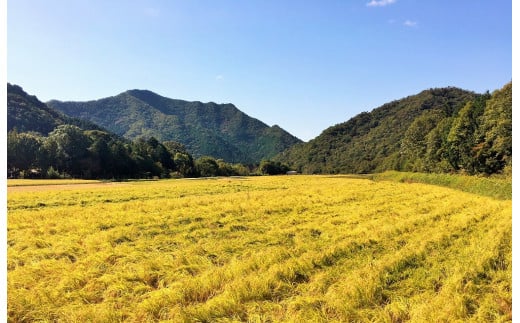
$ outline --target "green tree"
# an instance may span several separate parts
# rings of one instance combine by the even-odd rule
[[[168,150],[174,157],[176,153],[188,153],[186,146],[178,142],[174,141],[166,141],[162,143],[167,150]]]
[[[500,172],[506,166],[510,167],[512,158],[512,81],[501,89],[494,92],[491,98],[487,102],[484,113],[482,117],[482,125],[479,132],[480,136],[480,141],[476,148],[478,158],[480,162],[481,171],[488,173],[493,173]]]
[[[427,149],[427,135],[445,116],[443,112],[438,110],[430,110],[425,112],[414,120],[409,126],[401,143],[400,153],[403,159],[403,170],[421,172],[426,171],[427,167],[424,160]]]
[[[132,153],[130,145],[126,145],[119,141],[115,141],[109,144],[110,153],[111,159],[110,157],[109,162],[107,168],[107,175],[117,178],[134,177],[138,177],[139,170],[134,159],[132,159]]]
[[[159,143],[155,148],[152,155],[154,161],[159,162],[164,169],[167,173],[176,169],[175,163],[174,160],[174,156],[169,152],[165,146]]]
[[[109,146],[109,143],[112,139],[108,133],[102,131],[95,130],[91,131],[86,131],[85,133],[90,139],[92,143],[88,149],[90,154],[90,158],[89,167],[87,171],[88,177],[97,178],[101,177],[104,178],[110,177],[109,173],[110,171],[110,162],[112,158]]]
[[[195,163],[196,169],[198,174],[202,177],[211,177],[218,176],[219,167],[217,161],[212,157],[207,156],[203,156],[196,160]]]
[[[251,171],[247,166],[240,163],[236,163],[238,164],[233,164],[232,167],[234,171],[234,174],[240,176],[246,176],[250,175]]]
[[[20,171],[31,171],[37,169],[41,170],[41,165],[39,165],[41,149],[43,142],[41,137],[35,134],[27,133],[18,133],[15,128],[14,130],[8,132],[7,139],[7,157],[8,177],[17,177]]]
[[[53,130],[49,135],[47,139],[48,143],[47,148],[54,149],[56,150],[51,153],[55,156],[57,165],[66,172],[74,176],[83,176],[85,168],[88,168],[87,159],[89,153],[88,149],[91,144],[89,137],[79,127],[71,125],[60,125]]]
[[[237,174],[234,169],[232,164],[228,163],[221,159],[219,159],[218,161],[217,159],[218,169],[218,175],[221,176],[232,176],[237,175]]]
[[[133,142],[132,147],[132,158],[135,162],[137,168],[138,176],[141,177],[150,178],[154,176],[160,176],[163,171],[161,165],[157,164],[152,155],[154,150],[154,144],[157,140],[151,140],[142,137]]]
[[[195,169],[195,165],[192,156],[187,153],[177,152],[174,156],[175,169],[184,177],[190,177],[195,176],[196,172]]]
[[[453,123],[447,138],[448,150],[448,159],[450,163],[455,170],[463,170],[469,173],[475,173],[478,169],[475,147],[477,138],[477,131],[479,127],[479,119],[483,112],[485,104],[482,99],[475,101],[469,101],[459,112]]]
[[[437,125],[430,131],[426,137],[426,150],[424,158],[424,164],[427,172],[447,172],[454,170],[448,159],[448,145],[447,140],[453,120],[452,118],[446,118],[437,123]]]
[[[285,174],[289,169],[289,167],[285,164],[280,163],[282,162],[267,160],[262,160],[259,166],[259,170],[261,174],[268,175],[274,175]]]

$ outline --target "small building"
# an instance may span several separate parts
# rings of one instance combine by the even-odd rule
[[[296,175],[299,173],[297,171],[289,170],[291,171],[287,171],[286,174],[287,175]]]

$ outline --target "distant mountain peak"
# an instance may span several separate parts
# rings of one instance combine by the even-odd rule
[[[199,101],[189,101],[167,98],[149,90],[132,89],[115,96],[87,102],[69,102],[51,101],[47,103],[67,115],[85,119],[98,124],[117,134],[130,139],[153,136],[161,141],[173,140],[184,144],[191,153],[196,157],[207,155],[233,162],[253,163],[272,157],[293,145],[302,141],[279,127],[270,127],[259,120],[251,117],[241,111],[234,105],[230,103],[220,104],[213,102],[203,103]]]

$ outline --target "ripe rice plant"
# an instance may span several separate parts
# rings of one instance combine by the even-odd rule
[[[167,180],[151,182],[129,182],[113,185],[81,185],[45,190],[40,189],[8,190],[8,319],[13,322],[46,321],[81,322],[144,322],[148,321],[193,322],[249,322],[448,321],[511,321],[511,210],[511,200],[500,200],[437,186],[334,176],[280,176],[273,177],[229,178],[197,180]]]

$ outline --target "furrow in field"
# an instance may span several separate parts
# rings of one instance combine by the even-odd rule
[[[417,240],[398,252],[386,254],[374,263],[355,271],[351,272],[344,278],[346,283],[339,283],[333,290],[329,292],[331,297],[335,295],[343,295],[333,308],[327,308],[323,311],[330,313],[330,317],[345,317],[349,320],[358,320],[361,316],[372,315],[374,320],[386,320],[395,321],[406,320],[411,317],[410,310],[413,306],[413,299],[418,299],[421,304],[429,304],[427,299],[439,294],[444,288],[446,277],[453,277],[455,273],[451,272],[453,263],[457,263],[461,272],[471,271],[476,265],[471,261],[476,258],[482,257],[482,251],[493,247],[488,245],[485,249],[478,241],[497,241],[493,239],[501,230],[507,230],[507,216],[505,225],[499,225],[500,230],[482,235],[482,230],[494,226],[496,222],[500,222],[504,216],[503,211],[501,216],[484,216],[469,220],[466,225],[452,228],[452,232],[440,233],[431,232],[431,235],[421,241]],[[467,250],[463,257],[459,254],[461,250]],[[447,317],[456,317],[455,313],[450,312]],[[488,255],[487,261],[494,258],[494,255]],[[432,313],[431,320],[439,313]],[[448,255],[449,261],[442,259]],[[439,297],[445,302],[447,297]],[[437,312],[440,307],[434,306]],[[379,311],[384,307],[386,311]],[[405,306],[403,310],[403,299]]]
[[[295,252],[285,259],[278,259],[270,263],[264,261],[258,269],[249,274],[242,273],[240,282],[226,282],[226,288],[211,297],[211,301],[203,305],[195,305],[199,312],[207,313],[212,304],[220,299],[236,299],[239,303],[272,300],[280,301],[296,296],[300,293],[298,285],[302,284],[301,290],[309,289],[307,285],[315,275],[331,266],[340,265],[345,269],[359,266],[359,260],[366,260],[368,255],[373,259],[385,249],[379,244],[383,239],[391,241],[400,236],[396,244],[387,248],[396,252],[410,240],[413,241],[413,237],[407,237],[406,233],[422,236],[434,235],[435,231],[450,225],[451,218],[445,215],[463,211],[468,206],[464,204],[452,209],[441,212],[441,216],[434,212],[427,215],[422,215],[410,222],[408,226],[403,226],[398,230],[383,231],[381,236],[374,235],[373,239],[367,240],[352,241],[336,247],[320,254],[316,250],[299,253]],[[430,243],[429,248],[439,245],[449,245],[450,238],[462,236],[454,227],[452,233],[441,235],[436,243]],[[461,221],[459,231],[467,231],[471,226],[487,217],[489,212],[479,217],[469,217],[466,222]],[[400,266],[399,261],[405,264],[424,258],[424,251],[419,255],[412,252],[410,256],[406,256],[404,260],[398,260],[396,266]],[[406,249],[415,250],[413,245]],[[204,298],[200,300],[205,302],[209,299]],[[437,223],[437,227],[430,225]],[[205,307],[205,311],[201,309]]]

